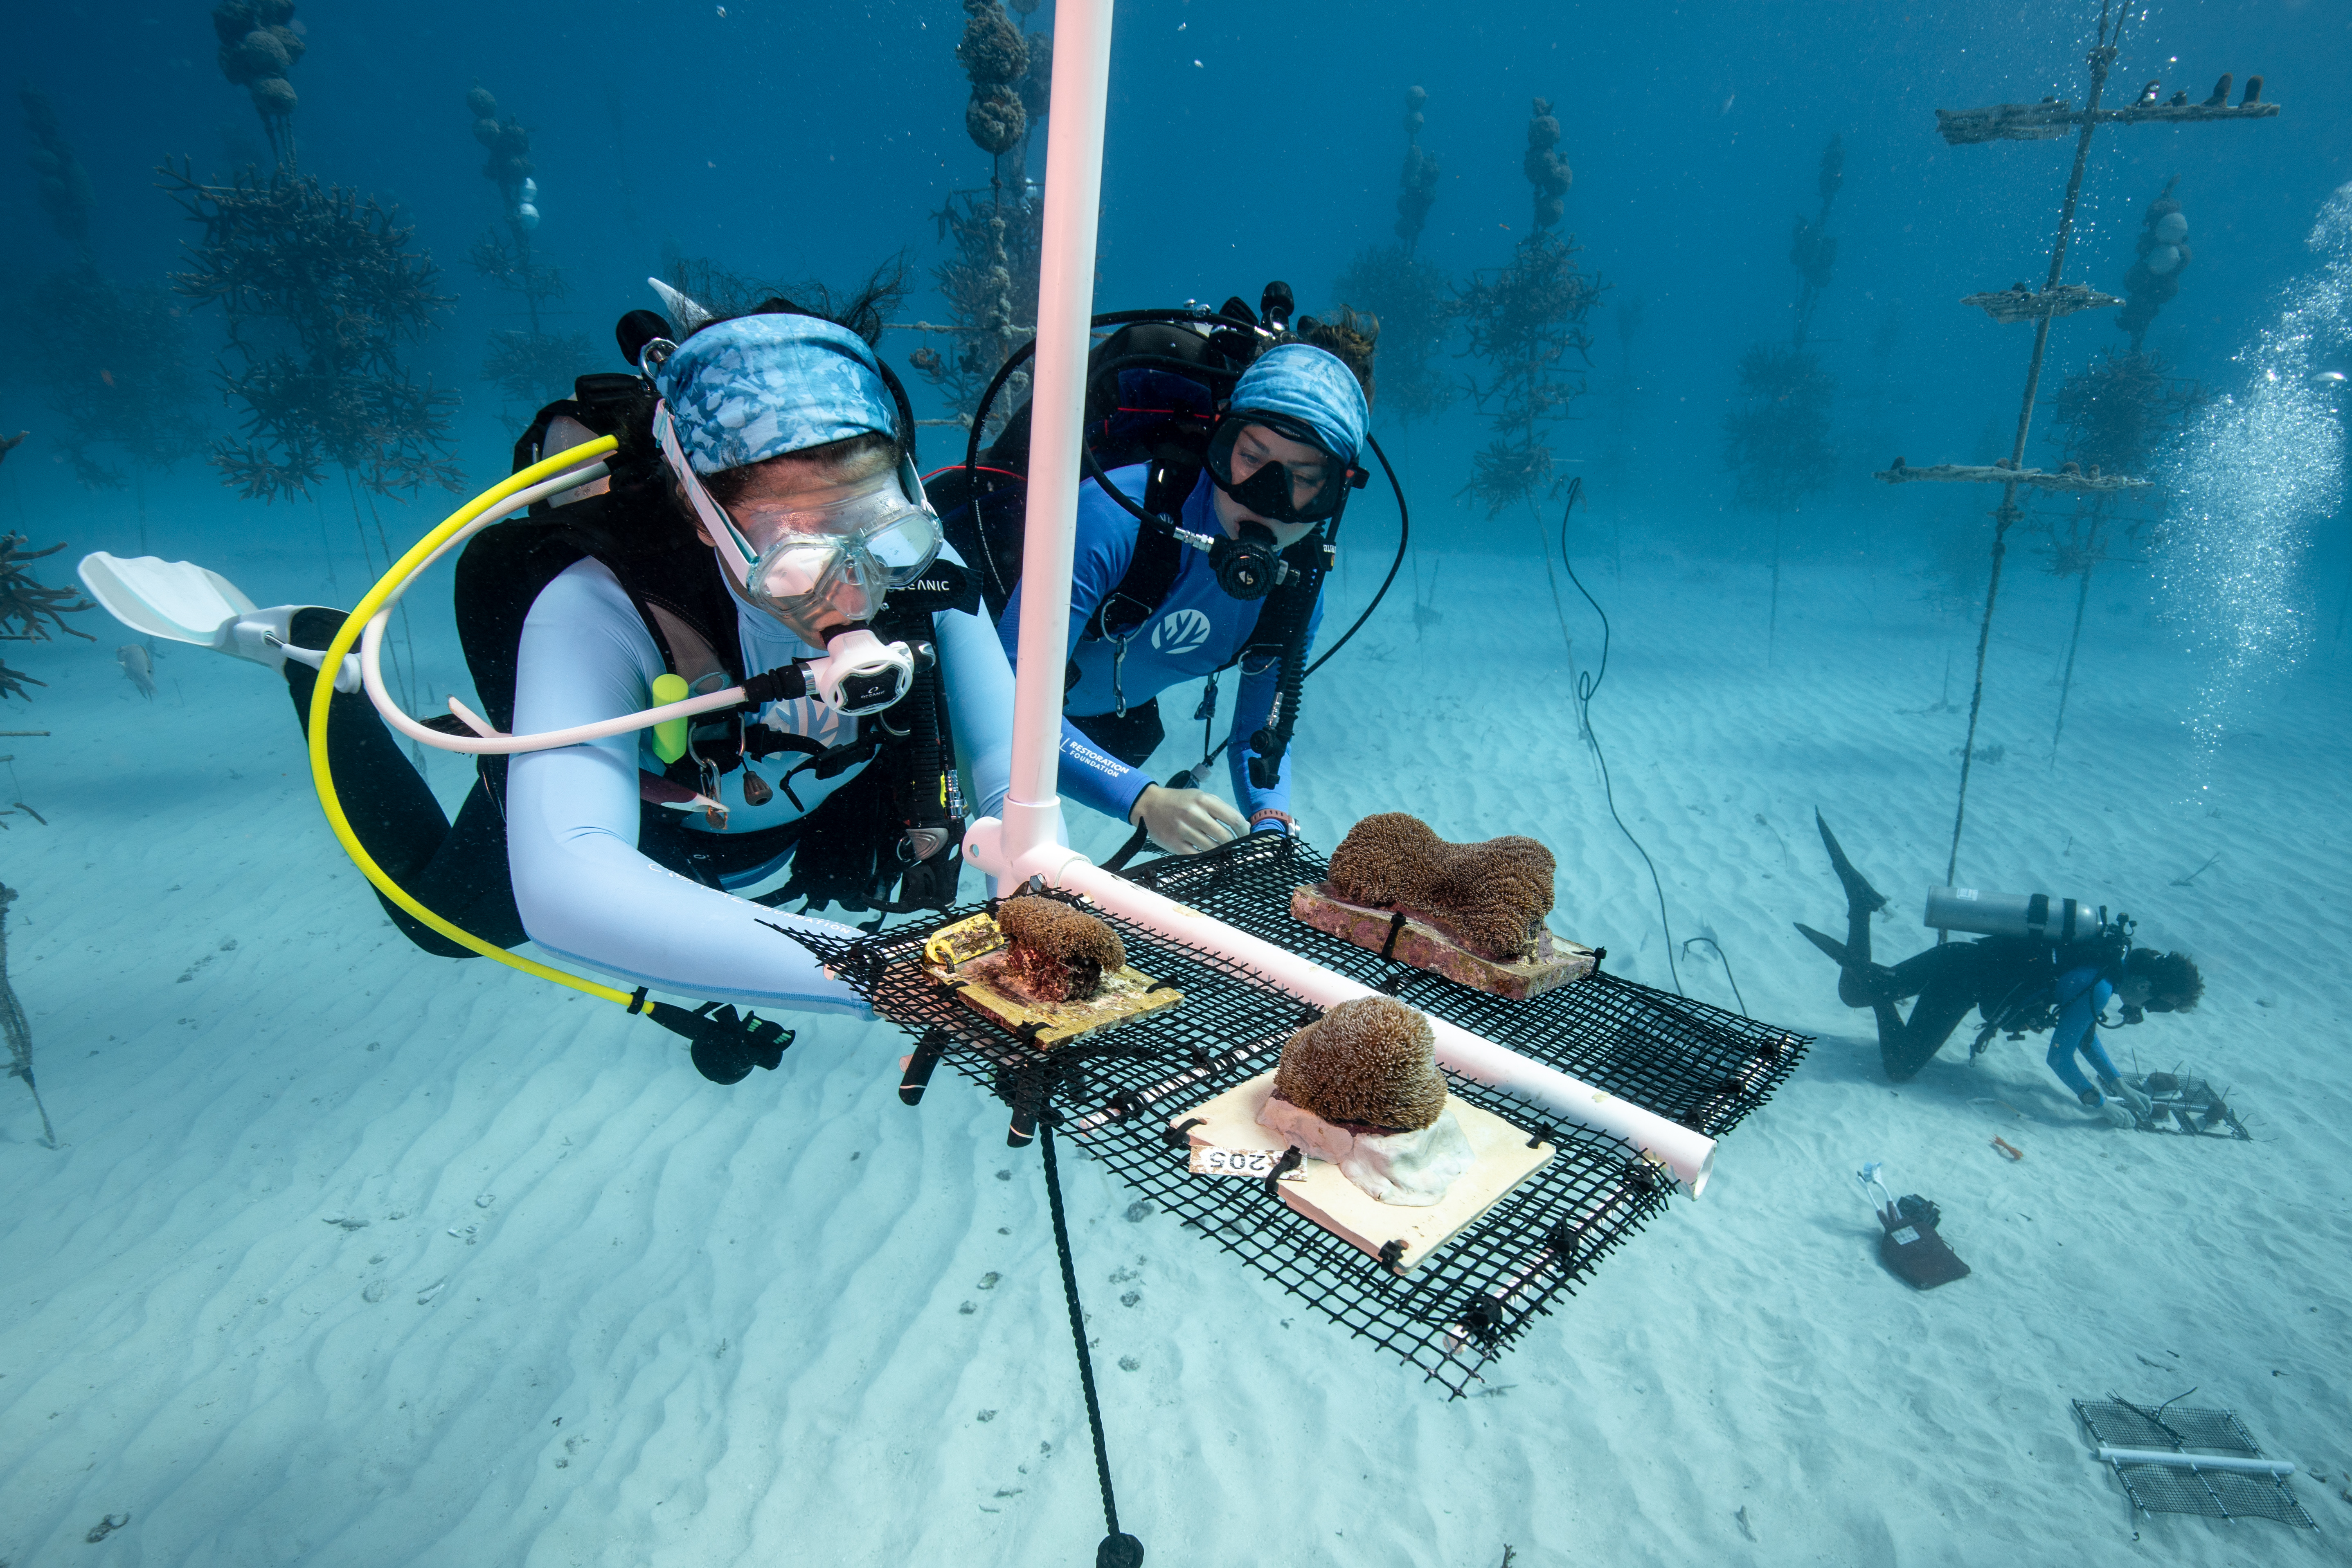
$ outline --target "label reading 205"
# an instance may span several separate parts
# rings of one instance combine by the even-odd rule
[[[1263,1180],[1272,1177],[1286,1151],[1256,1149],[1247,1150],[1228,1150],[1208,1145],[1195,1145],[1191,1152],[1189,1169],[1192,1173],[1254,1178]],[[1284,1179],[1296,1180],[1303,1177],[1303,1171],[1295,1170],[1284,1173]]]

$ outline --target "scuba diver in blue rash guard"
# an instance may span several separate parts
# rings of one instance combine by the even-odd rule
[[[2095,1033],[2109,1000],[2120,1001],[2122,1024],[2139,1024],[2147,1012],[2184,1012],[2195,1007],[2204,985],[2197,966],[2187,955],[2130,945],[2128,919],[2086,924],[2080,932],[2036,928],[1937,945],[1889,967],[1872,962],[1870,918],[1887,902],[1853,867],[1819,814],[1816,824],[1848,900],[1848,935],[1843,942],[1800,923],[1797,931],[1841,966],[1839,996],[1848,1005],[1874,1010],[1885,1074],[1891,1082],[1906,1082],[1934,1058],[1972,1006],[1984,1021],[1970,1051],[1980,1055],[1996,1034],[2052,1030],[2046,1063],[2084,1107],[2127,1129],[2150,1110],[2147,1098],[2126,1083]],[[1895,1004],[1917,997],[1907,1020]],[[2091,1065],[2096,1084],[2078,1066],[2077,1056]]]
[[[1145,829],[1162,848],[1197,853],[1251,831],[1290,831],[1288,750],[1276,741],[1286,642],[1295,628],[1265,624],[1281,615],[1307,616],[1294,663],[1320,625],[1322,602],[1267,592],[1301,567],[1301,543],[1339,511],[1362,474],[1355,466],[1369,426],[1369,401],[1355,372],[1327,350],[1293,340],[1265,350],[1240,377],[1209,441],[1203,470],[1173,520],[1188,543],[1215,546],[1182,550],[1171,583],[1144,621],[1119,627],[1115,601],[1137,552],[1150,465],[1139,464],[1101,474],[1081,489],[1072,572],[1069,681],[1065,700],[1061,784],[1068,798]],[[1234,790],[1246,814],[1204,790],[1165,788],[1139,771],[1163,736],[1156,697],[1171,685],[1215,674],[1239,661],[1242,668],[1228,757]],[[1015,586],[998,625],[1008,653],[1016,654],[1022,591]],[[1129,505],[1104,492],[1115,485]]]
[[[358,845],[413,901],[489,948],[538,947],[646,988],[720,1001],[871,1017],[869,1006],[788,934],[796,927],[854,938],[848,928],[777,909],[786,900],[891,912],[953,903],[966,809],[958,752],[979,812],[995,811],[1008,785],[1013,684],[1009,664],[916,476],[907,399],[861,332],[779,299],[722,319],[671,293],[679,331],[651,311],[630,312],[618,330],[623,353],[646,374],[581,377],[578,396],[547,409],[517,449],[517,471],[604,434],[619,439],[609,478],[477,533],[457,564],[457,624],[491,733],[529,738],[625,718],[686,697],[746,688],[746,704],[586,741],[480,756],[478,780],[452,824],[366,695],[339,684],[323,742],[341,814]],[[320,657],[346,618],[334,609],[246,606],[210,646],[282,669],[307,729]],[[779,1063],[776,1025],[740,1031],[653,1005],[656,1021],[695,1038],[695,1065],[720,1083]],[[388,914],[420,948],[459,958],[470,951],[397,906],[378,886]],[[752,900],[734,894],[790,871],[783,887]],[[470,739],[453,716],[421,727]]]

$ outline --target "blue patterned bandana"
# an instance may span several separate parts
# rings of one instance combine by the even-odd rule
[[[1312,429],[1325,448],[1346,462],[1356,460],[1369,424],[1369,405],[1356,376],[1336,355],[1312,345],[1294,342],[1278,345],[1260,355],[1234,385],[1229,406],[1236,412],[1258,411],[1288,416]]]
[[[876,366],[872,349],[855,331],[814,317],[761,313],[726,321],[694,333],[655,373],[656,384],[670,410],[679,444],[696,473],[709,475],[872,432],[895,433],[897,405]]]

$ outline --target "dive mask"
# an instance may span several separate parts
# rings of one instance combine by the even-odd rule
[[[1363,486],[1367,473],[1328,451],[1308,426],[1286,416],[1252,410],[1226,414],[1211,436],[1206,464],[1215,484],[1245,509],[1268,521],[1290,523],[1321,521],[1336,516],[1343,506],[1347,489]],[[1243,446],[1251,428],[1262,428],[1317,449],[1319,461],[1297,468]],[[1247,478],[1235,481],[1236,448],[1244,465],[1255,464]]]
[[[754,545],[708,490],[685,457],[666,403],[656,412],[656,433],[666,458],[742,595],[812,645],[821,646],[845,623],[865,623],[879,611],[889,590],[919,579],[936,559],[941,543],[941,529],[909,461],[902,454],[895,479],[828,489],[794,509],[762,514],[763,532],[774,528],[774,541],[764,548]]]

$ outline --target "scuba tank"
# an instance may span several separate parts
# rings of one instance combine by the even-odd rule
[[[1924,923],[1933,929],[2047,942],[2059,947],[2089,941],[2105,933],[2110,924],[2105,906],[2096,909],[2071,898],[2054,899],[2043,893],[2023,894],[1944,886],[1928,889]]]

